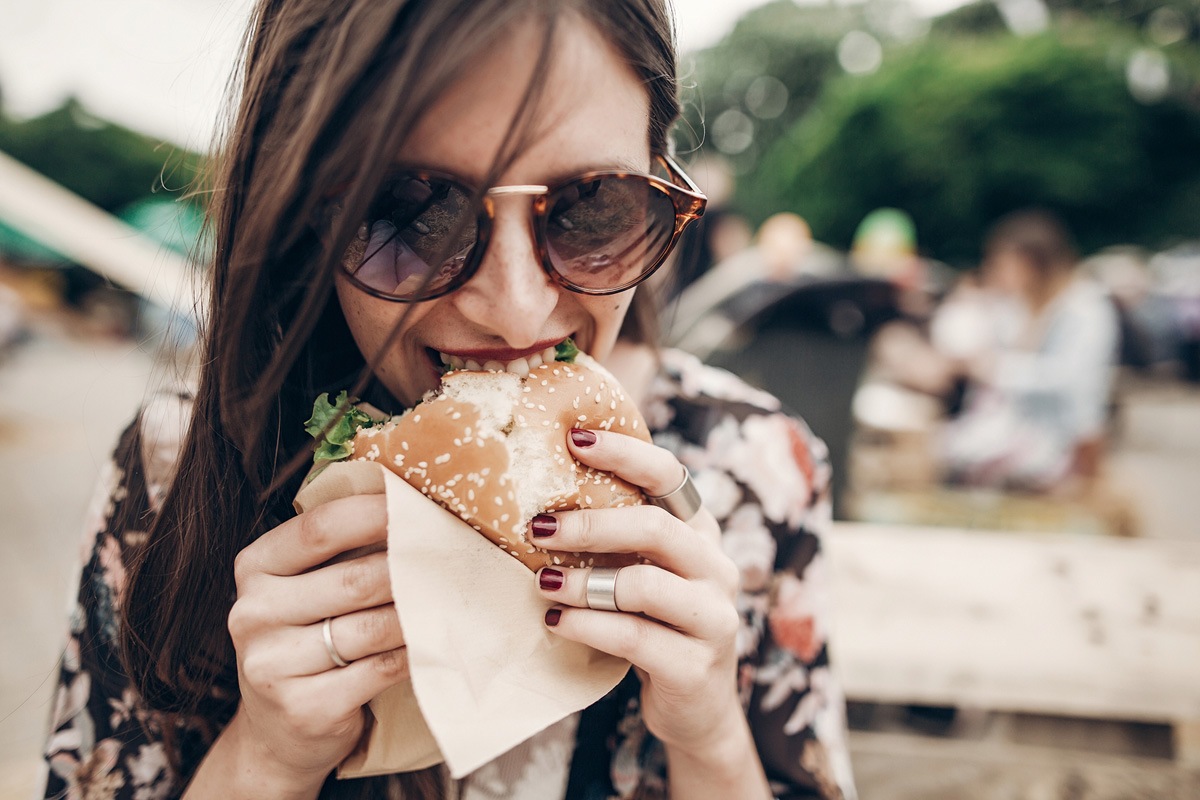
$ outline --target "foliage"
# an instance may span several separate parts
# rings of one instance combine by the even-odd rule
[[[684,124],[679,127],[679,149],[685,153],[700,146],[712,147],[712,125],[725,111],[736,111],[754,126],[753,140],[746,149],[729,154],[737,164],[752,166],[762,153],[758,143],[774,141],[804,115],[837,69],[836,47],[841,35],[854,28],[862,11],[845,7],[800,8],[789,0],[777,0],[745,14],[726,38],[713,47],[694,55],[684,66],[684,86],[694,83],[694,89],[684,94]],[[781,81],[786,90],[785,106],[775,115],[762,117],[748,106],[747,96],[753,83],[766,75]]]
[[[1061,212],[1087,250],[1118,242],[1160,245],[1173,236],[1200,236],[1200,111],[1183,97],[1142,105],[1130,95],[1124,72],[1129,43],[1106,28],[1086,28],[1069,35],[1050,33],[1030,38],[932,36],[920,45],[891,55],[876,74],[861,78],[844,77],[831,83],[814,110],[775,142],[751,175],[739,183],[737,205],[758,220],[777,210],[793,210],[807,218],[817,238],[847,246],[859,221],[873,208],[888,206],[906,209],[916,220],[923,252],[952,261],[972,260],[988,224],[1004,212],[1027,205],[1041,205]]]
[[[59,108],[39,117],[24,121],[17,121],[0,116],[0,149],[100,207],[111,212],[152,194],[178,196],[191,187],[201,167],[202,157],[92,116],[75,99],[69,99]]]

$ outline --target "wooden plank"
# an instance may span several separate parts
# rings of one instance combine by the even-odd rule
[[[849,698],[887,702],[968,705],[991,709],[1150,721],[1200,720],[1200,542],[1114,539],[1093,536],[1032,534],[840,523],[827,543],[832,569],[836,619],[831,646],[834,662]]]
[[[1193,767],[1200,767],[1200,720],[1191,719],[1189,720],[1177,720],[1173,725],[1173,741],[1176,760],[1182,764]]]
[[[1074,800],[1127,800],[1131,798],[1154,798],[1158,800],[1192,800],[1200,795],[1200,771],[1168,761],[1025,745],[991,740],[971,741],[923,737],[892,733],[851,731],[849,741],[859,796],[873,800],[1007,800],[1014,798],[1070,798]]]

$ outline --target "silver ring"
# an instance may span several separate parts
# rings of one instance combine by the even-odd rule
[[[620,611],[615,598],[617,576],[621,568],[594,567],[590,570],[586,583],[586,600],[588,608],[597,610],[612,611]]]
[[[332,617],[326,617],[322,626],[322,634],[326,650],[336,667],[342,668],[348,666],[350,662],[347,662],[338,652],[333,641],[331,623]]]
[[[684,476],[682,481],[676,489],[664,495],[658,496],[647,496],[647,500],[650,504],[663,508],[677,518],[685,522],[690,521],[698,512],[702,505],[701,497],[691,477],[689,470],[684,465]]]

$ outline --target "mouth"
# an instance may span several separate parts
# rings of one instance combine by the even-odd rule
[[[568,337],[562,337],[549,342],[542,342],[525,350],[482,350],[451,352],[440,351],[433,348],[425,349],[435,367],[441,371],[459,371],[457,370],[508,372],[523,377],[528,376],[533,369],[556,361],[556,346]]]

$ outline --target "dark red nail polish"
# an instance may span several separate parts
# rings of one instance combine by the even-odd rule
[[[547,609],[545,616],[545,624],[550,627],[556,626],[559,622],[562,613],[561,609],[555,608]]]
[[[533,538],[544,538],[552,535],[556,532],[558,525],[556,518],[550,515],[544,514],[537,514],[531,521],[531,527]]]
[[[595,444],[597,440],[596,434],[592,431],[577,429],[571,429],[570,434],[573,443],[578,447],[584,448],[589,447]]]
[[[541,589],[552,591],[560,589],[564,583],[564,574],[559,570],[552,568],[544,568],[539,576],[539,585]]]

